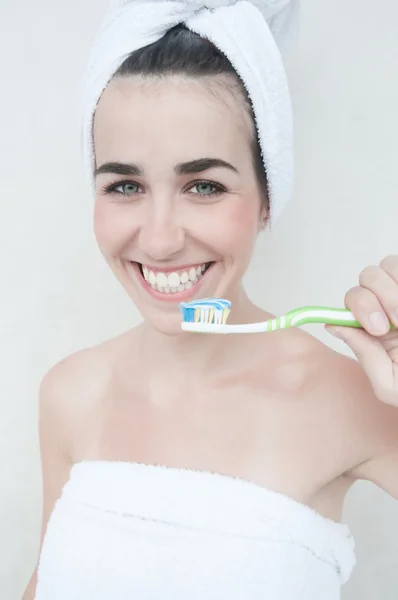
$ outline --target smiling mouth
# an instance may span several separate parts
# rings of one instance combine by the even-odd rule
[[[156,270],[140,263],[135,263],[145,283],[154,291],[161,294],[179,294],[190,291],[195,287],[207,272],[214,264],[214,262],[207,262],[194,265],[173,271],[164,272],[156,269]]]

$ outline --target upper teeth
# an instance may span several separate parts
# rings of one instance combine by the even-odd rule
[[[182,291],[188,287],[190,287],[201,278],[206,267],[206,263],[202,265],[194,267],[184,271],[178,272],[176,271],[167,273],[159,271],[154,271],[144,266],[142,267],[144,278],[152,287],[157,289],[160,291],[170,292]]]

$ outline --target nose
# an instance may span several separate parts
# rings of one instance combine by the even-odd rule
[[[172,209],[166,210],[160,211],[148,211],[145,220],[140,229],[138,241],[140,250],[151,259],[157,261],[167,260],[177,254],[184,248],[185,242],[185,232],[183,227],[178,222]]]

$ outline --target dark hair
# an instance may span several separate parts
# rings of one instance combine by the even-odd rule
[[[151,76],[184,75],[195,78],[228,74],[234,78],[247,104],[253,124],[254,132],[252,146],[253,165],[258,183],[263,196],[264,205],[268,208],[268,188],[267,175],[263,163],[254,113],[250,99],[243,83],[230,62],[224,54],[218,50],[214,44],[186,28],[182,23],[172,28],[157,42],[132,52],[115,73],[115,77],[121,77],[135,75]]]

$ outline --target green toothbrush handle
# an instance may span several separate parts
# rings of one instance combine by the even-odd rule
[[[286,316],[290,325],[293,326],[299,326],[304,324],[317,323],[358,328],[364,328],[362,324],[356,320],[350,309],[345,309],[320,306],[308,306],[296,310],[290,311]],[[390,323],[390,327],[394,329],[397,327]]]

